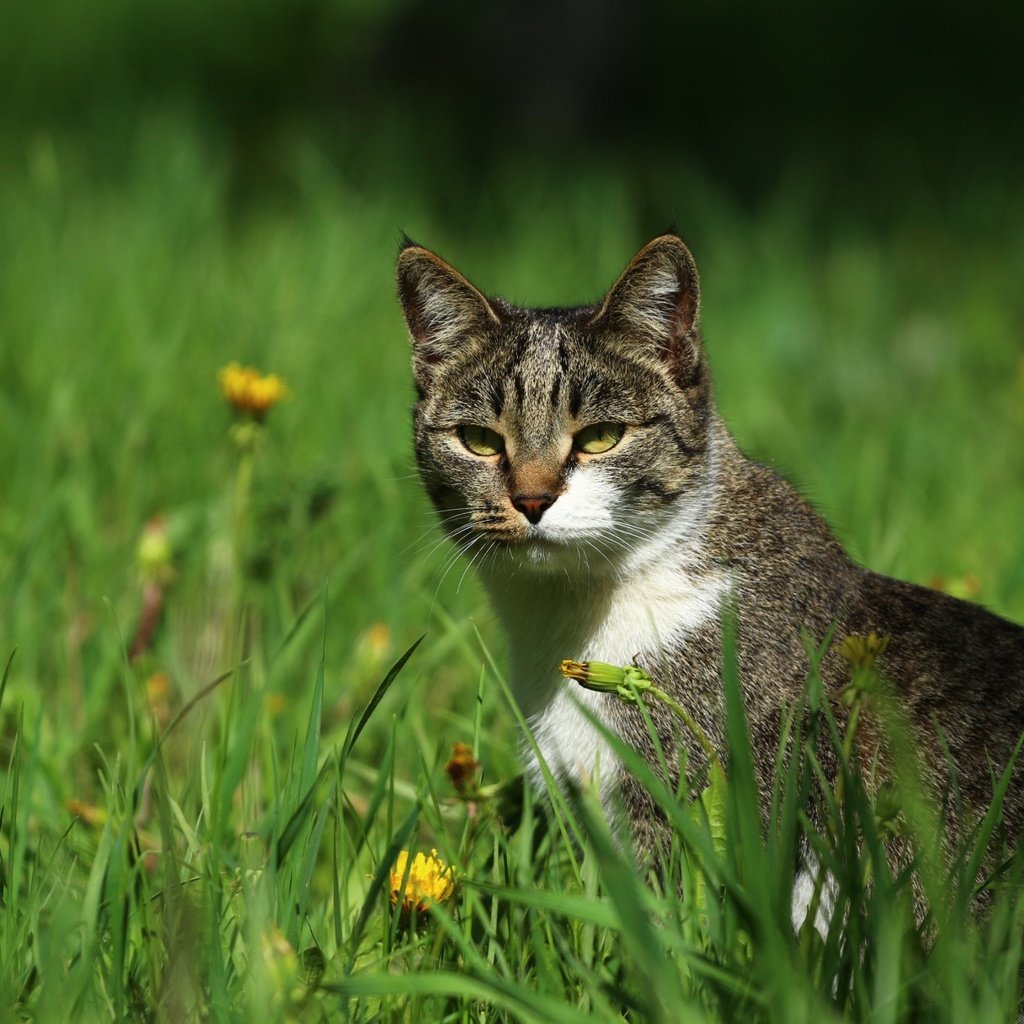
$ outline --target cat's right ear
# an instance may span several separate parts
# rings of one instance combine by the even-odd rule
[[[414,373],[419,386],[428,384],[438,364],[453,353],[468,335],[479,334],[500,324],[499,318],[486,298],[455,269],[435,254],[410,242],[400,252],[397,268],[398,293],[412,341]]]

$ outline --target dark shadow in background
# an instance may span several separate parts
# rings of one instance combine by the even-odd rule
[[[1016,179],[1024,153],[1024,5],[1007,3],[838,2],[623,4],[600,0],[528,1],[512,4],[381,2],[368,11],[334,0],[96,0],[53,0],[47,5],[8,4],[0,25],[0,79],[7,136],[65,125],[117,136],[155,104],[184,104],[230,143],[236,174],[257,183],[271,172],[284,135],[297,123],[357,176],[374,177],[394,165],[414,163],[416,176],[429,191],[494,171],[510,158],[540,159],[561,167],[599,157],[641,169],[653,161],[684,163],[747,203],[771,192],[794,166],[840,184],[869,208],[876,197],[953,190],[966,178]]]

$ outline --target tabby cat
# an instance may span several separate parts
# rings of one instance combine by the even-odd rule
[[[948,769],[936,738],[936,723],[949,746],[968,808],[984,808],[992,799],[992,770],[1005,764],[1024,729],[1024,629],[962,600],[873,573],[853,563],[818,514],[784,479],[742,454],[715,409],[706,355],[697,330],[700,285],[693,258],[680,238],[667,234],[642,247],[600,303],[570,308],[524,309],[485,295],[437,255],[408,241],[398,257],[398,291],[411,337],[417,399],[414,410],[415,448],[420,474],[448,534],[476,567],[510,639],[513,688],[546,763],[557,776],[580,781],[597,773],[608,806],[624,805],[638,849],[651,851],[664,826],[645,791],[623,768],[577,702],[649,758],[654,754],[640,713],[611,696],[583,690],[559,675],[561,659],[637,662],[691,712],[703,730],[722,748],[722,611],[727,602],[737,608],[739,668],[761,785],[767,802],[783,710],[802,693],[809,670],[803,632],[816,639],[875,633],[891,637],[880,663],[921,743],[934,786],[948,785]],[[821,665],[827,692],[836,697],[850,674],[834,643]],[[680,738],[668,711],[652,703],[653,717],[670,762]],[[1006,823],[1019,836],[1024,804],[1020,787],[1012,786],[1005,806]]]

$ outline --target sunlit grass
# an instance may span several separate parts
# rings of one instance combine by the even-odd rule
[[[457,223],[436,213],[414,188],[359,195],[304,142],[283,157],[294,184],[288,204],[238,203],[218,147],[184,124],[154,117],[113,181],[67,140],[39,136],[0,181],[6,257],[0,266],[0,566],[0,660],[7,665],[0,700],[0,1014],[38,1019],[412,1019],[621,1020],[810,1019],[997,1019],[1011,1012],[1020,954],[1016,901],[999,898],[983,926],[955,918],[926,958],[896,879],[857,891],[865,853],[832,836],[833,868],[869,953],[862,960],[836,927],[824,939],[787,930],[792,848],[803,825],[785,786],[810,784],[799,764],[781,779],[777,827],[762,845],[759,812],[735,767],[730,771],[730,848],[717,850],[701,818],[647,771],[681,838],[665,855],[668,879],[710,893],[703,913],[692,913],[674,885],[644,885],[608,832],[592,793],[542,814],[532,793],[515,809],[516,721],[500,672],[502,643],[474,584],[441,541],[415,479],[409,448],[409,359],[391,278],[399,228],[438,248],[485,289],[536,304],[594,299],[656,225],[643,224],[611,167],[588,169],[562,203],[540,187],[500,183]],[[859,558],[878,569],[969,591],[1005,614],[1024,619],[1024,543],[1017,525],[1024,502],[1024,381],[1019,342],[1024,245],[1014,226],[1021,196],[996,196],[1006,215],[976,235],[964,210],[943,221],[918,212],[879,238],[842,219],[823,226],[791,191],[770,208],[744,214],[708,188],[683,185],[664,200],[703,268],[704,328],[721,406],[745,446],[797,478]],[[216,376],[232,360],[281,375],[292,396],[270,412],[240,487],[240,451]],[[432,851],[457,870],[453,897],[404,921],[389,893],[398,854]],[[456,741],[470,746],[480,774],[471,793],[457,791],[444,769]],[[873,828],[873,807],[851,778],[846,794],[856,827]]]

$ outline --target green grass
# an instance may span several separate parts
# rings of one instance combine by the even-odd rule
[[[731,771],[729,848],[722,854],[670,792],[659,796],[681,831],[668,876],[691,887],[700,872],[715,895],[701,916],[666,890],[641,885],[608,835],[590,795],[548,828],[528,795],[518,830],[500,829],[486,808],[471,818],[442,771],[454,741],[472,743],[490,784],[518,774],[516,722],[501,675],[501,639],[472,579],[450,563],[410,464],[408,353],[391,279],[399,229],[442,251],[485,289],[537,304],[593,300],[658,224],[644,223],[612,163],[553,180],[525,166],[467,196],[459,218],[416,191],[414,172],[367,191],[298,137],[281,157],[288,199],[238,198],[222,148],[187,121],[155,114],[116,160],[69,138],[40,135],[5,158],[0,207],[5,257],[0,267],[0,661],[13,652],[0,698],[0,1011],[5,1018],[284,1020],[621,1020],[649,1020],[996,1019],[1012,1015],[1020,953],[1020,914],[1007,896],[983,926],[953,916],[929,956],[916,947],[898,882],[855,885],[866,854],[848,845],[835,862],[867,949],[790,933],[785,897],[796,810],[780,796],[779,827],[762,848],[741,769]],[[665,220],[676,217],[704,273],[704,328],[723,412],[751,453],[784,469],[819,505],[856,556],[874,568],[924,582],[938,575],[1010,617],[1024,620],[1024,447],[1024,364],[1021,359],[1024,194],[967,192],[955,208],[910,210],[884,230],[861,227],[800,182],[785,187],[772,205],[746,211],[684,174],[665,185]],[[239,460],[215,372],[234,358],[282,374],[293,396],[272,412],[256,463],[241,570],[232,520]],[[434,848],[460,869],[458,894],[445,910],[407,931],[383,892],[397,850]],[[160,624],[144,653],[128,662],[144,599],[137,550],[146,522],[165,516],[173,553]],[[871,801],[850,782],[851,827],[871,828]],[[425,634],[403,669],[379,692],[390,666]],[[324,958],[318,988],[303,984],[315,950]]]

